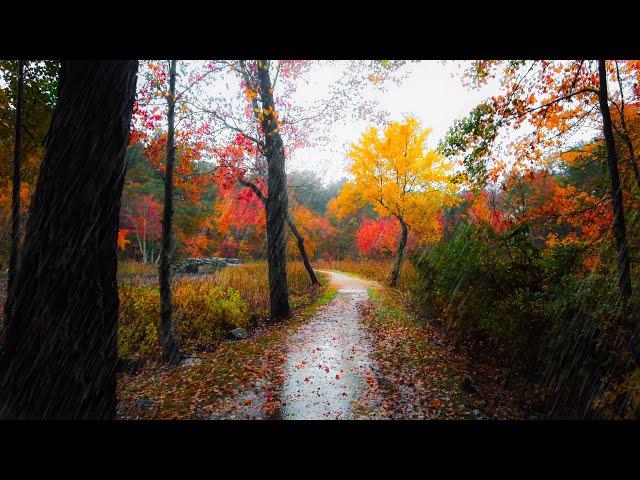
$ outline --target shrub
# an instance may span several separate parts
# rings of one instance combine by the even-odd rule
[[[254,262],[234,267],[228,267],[215,271],[212,275],[195,278],[187,276],[177,276],[172,286],[173,320],[181,345],[188,348],[206,348],[227,335],[228,330],[238,327],[248,328],[251,316],[267,316],[269,312],[268,272],[266,262]],[[122,357],[156,357],[160,355],[158,331],[160,316],[159,305],[160,301],[157,279],[139,279],[135,281],[124,281],[119,284],[120,312],[120,325],[118,337],[118,354]],[[287,266],[288,283],[293,306],[313,289],[302,262],[290,262]]]
[[[160,311],[159,305],[160,301],[158,288],[150,285],[140,285],[133,282],[122,282],[119,286],[120,314],[118,336],[118,353],[119,357],[138,356],[154,356],[160,353],[158,330]]]
[[[172,293],[173,309],[173,318],[180,343],[201,347],[205,347],[224,337],[230,328],[247,326],[249,305],[234,289],[217,286],[207,279],[175,281]],[[154,357],[160,354],[158,330],[160,316],[158,287],[154,285],[142,285],[131,282],[124,282],[119,286],[120,308],[120,323],[118,337],[118,356]]]
[[[240,296],[239,292],[229,287],[224,288],[216,285],[210,280],[204,279],[177,282],[173,292],[174,319],[179,337],[182,342],[191,341],[200,348],[209,345],[216,339],[223,338],[231,328],[248,326],[249,308],[248,302]]]
[[[247,263],[236,267],[227,267],[214,272],[211,279],[215,284],[224,287],[230,287],[239,292],[243,298],[249,302],[251,314],[267,317],[269,313],[269,304],[268,269],[265,261]],[[302,262],[287,262],[287,281],[292,303],[295,304],[299,297],[306,295],[311,288],[310,280]]]
[[[499,234],[477,225],[461,223],[449,236],[415,259],[416,279],[409,287],[411,298],[432,316],[440,318],[458,337],[472,339],[478,347],[498,360],[513,374],[530,381],[538,400],[546,402],[550,412],[557,416],[581,417],[594,414],[594,400],[605,392],[619,391],[627,373],[634,369],[633,320],[640,298],[637,288],[628,306],[621,301],[615,274],[591,273],[585,268],[586,245],[578,241],[554,245],[543,250],[532,242],[525,224]],[[615,408],[621,409],[626,399],[619,394]]]

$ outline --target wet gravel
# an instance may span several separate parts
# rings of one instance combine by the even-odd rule
[[[372,348],[370,339],[360,326],[358,306],[369,300],[367,290],[373,283],[336,272],[326,272],[338,289],[338,295],[329,303],[323,307],[295,333],[289,344],[285,366],[285,379],[281,397],[281,419],[354,419],[353,402],[361,400],[372,371],[372,362],[370,355]]]

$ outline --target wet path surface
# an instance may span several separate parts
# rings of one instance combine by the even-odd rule
[[[317,311],[315,315],[296,332],[290,342],[284,369],[285,377],[281,398],[282,404],[280,415],[282,419],[354,419],[353,402],[362,399],[362,392],[366,387],[366,380],[371,374],[372,363],[370,359],[371,345],[369,338],[360,326],[358,306],[369,301],[367,289],[375,283],[355,278],[339,272],[325,271],[339,294],[330,302]]]

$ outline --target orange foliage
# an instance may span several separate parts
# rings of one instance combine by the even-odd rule
[[[196,175],[195,165],[200,160],[205,146],[203,141],[192,138],[192,132],[176,132],[176,162],[174,176],[174,185],[176,189],[182,191],[186,200],[190,202],[199,202],[202,191],[210,180],[203,175]],[[155,168],[164,176],[166,169],[166,151],[167,135],[164,133],[151,140],[144,150],[144,155]]]
[[[184,251],[188,257],[195,257],[197,258],[206,256],[212,245],[212,238],[204,232],[199,232],[191,235],[187,235],[181,232],[178,232],[178,237],[180,241],[183,253]]]
[[[469,192],[466,198],[472,202],[468,210],[468,215],[471,221],[476,224],[483,224],[488,225],[497,233],[503,232],[511,223],[507,216],[496,208],[495,197],[483,191],[481,195],[475,196]]]
[[[127,234],[128,236],[129,230],[127,229],[120,229],[118,230],[117,239],[117,244],[119,249],[123,251],[127,249],[126,248],[131,242],[132,241],[126,239]]]
[[[337,229],[329,223],[328,218],[315,215],[310,209],[303,205],[297,205],[291,209],[291,215],[299,232],[303,236],[306,253],[311,257],[315,256],[322,242],[337,234]],[[288,230],[287,235],[287,247],[289,254],[294,256],[298,254],[298,249],[295,237]]]

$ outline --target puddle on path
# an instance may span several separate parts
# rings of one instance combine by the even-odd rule
[[[358,323],[358,304],[368,301],[367,288],[375,283],[351,277],[342,273],[326,271],[335,287],[338,287],[338,295],[329,303],[317,311],[317,313],[295,333],[290,342],[285,365],[285,380],[281,397],[282,406],[280,414],[282,419],[353,419],[352,401],[360,401],[366,385],[366,376],[371,370],[371,362],[370,358],[371,346],[367,336]]]

